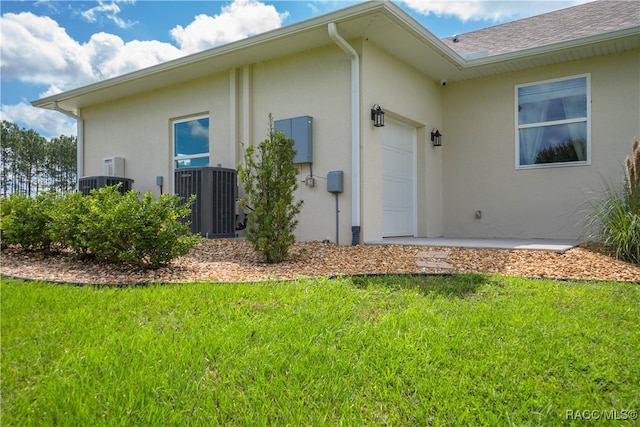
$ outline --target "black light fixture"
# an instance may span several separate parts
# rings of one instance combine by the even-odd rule
[[[373,122],[374,127],[383,127],[384,125],[384,114],[385,114],[381,107],[377,104],[374,104],[371,110],[371,119]]]
[[[437,128],[433,128],[431,132],[431,139],[433,147],[437,146],[441,146],[442,144],[442,139],[441,141],[442,135]]]

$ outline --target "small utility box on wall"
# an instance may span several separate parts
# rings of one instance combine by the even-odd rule
[[[279,120],[274,121],[274,130],[283,132],[286,137],[295,140],[294,148],[296,151],[296,155],[293,162],[297,164],[302,163],[312,163],[313,159],[313,150],[312,117],[308,116],[303,116],[299,117]]]
[[[327,175],[327,191],[331,193],[342,193],[344,188],[344,178],[343,180],[344,175],[343,171],[330,171]]]
[[[332,171],[328,172],[327,177],[327,191],[335,195],[336,234],[336,238],[335,240],[336,244],[339,244],[339,204],[338,206],[339,193],[342,193],[344,189],[344,174],[341,170],[339,171]]]

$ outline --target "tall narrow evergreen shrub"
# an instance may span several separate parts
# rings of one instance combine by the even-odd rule
[[[293,162],[296,153],[293,140],[288,138],[280,131],[275,131],[270,113],[268,137],[258,144],[246,147],[244,158],[244,165],[240,164],[236,167],[246,195],[242,202],[249,210],[246,234],[247,238],[266,263],[278,263],[285,259],[291,246],[295,241],[294,231],[297,225],[296,215],[300,212],[302,201],[294,201],[294,193],[298,187],[297,175],[298,171]]]

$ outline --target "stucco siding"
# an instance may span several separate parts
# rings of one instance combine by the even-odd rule
[[[252,143],[259,142],[267,136],[269,112],[277,120],[310,115],[313,119],[313,163],[299,165],[299,186],[295,197],[304,202],[298,221],[296,236],[298,240],[326,240],[335,241],[336,229],[336,210],[334,194],[327,192],[327,173],[334,170],[344,170],[344,192],[338,195],[339,207],[339,239],[341,244],[348,244],[351,240],[351,186],[350,67],[350,59],[336,46],[329,46],[272,61],[256,64],[251,67],[252,109],[250,123],[253,130]],[[315,186],[307,186],[303,180],[312,173],[315,181]]]
[[[102,159],[111,155],[125,158],[126,177],[135,179],[134,186],[137,191],[144,192],[150,190],[158,195],[160,190],[156,185],[156,176],[164,176],[164,192],[173,192],[172,165],[172,120],[200,114],[210,115],[210,140],[211,163],[215,165],[219,163],[226,167],[236,167],[231,163],[232,157],[229,146],[229,86],[228,73],[196,81],[96,106],[83,110],[85,147],[84,154],[84,166],[85,176],[102,175]]]
[[[384,128],[373,128],[370,116],[370,109],[375,104],[379,104],[384,110],[386,116],[416,128],[417,132],[416,160],[417,172],[417,222],[416,227],[418,236],[440,236],[442,231],[442,151],[431,146],[430,131],[433,127],[441,128],[442,119],[441,111],[442,91],[438,83],[426,77],[415,69],[399,61],[390,54],[365,41],[362,50],[362,170],[363,236],[365,242],[380,240],[382,236],[382,135]]]
[[[584,239],[585,215],[589,208],[588,202],[603,186],[603,179],[623,180],[623,160],[630,151],[632,138],[640,133],[640,54],[636,51],[528,71],[450,84],[444,89],[443,163],[444,235],[469,237],[552,238]],[[589,73],[591,81],[591,165],[521,169],[515,168],[515,140],[514,85]],[[481,218],[476,218],[475,211],[481,211]]]
[[[172,120],[207,114],[210,119],[210,164],[233,168],[242,160],[243,145],[256,143],[267,137],[269,112],[275,120],[307,115],[313,117],[313,164],[300,164],[299,187],[295,197],[304,202],[296,234],[298,240],[335,240],[336,230],[335,196],[326,191],[326,175],[331,170],[343,170],[345,178],[344,193],[339,195],[340,243],[349,243],[351,238],[350,135],[350,61],[338,47],[331,46],[297,55],[248,66],[199,80],[85,109],[82,113],[85,124],[84,170],[86,175],[102,175],[102,158],[112,156],[125,157],[126,177],[135,179],[135,190],[143,192],[150,190],[159,195],[160,190],[156,185],[156,176],[164,176],[164,192],[172,192]],[[314,174],[315,186],[304,185],[305,177]]]

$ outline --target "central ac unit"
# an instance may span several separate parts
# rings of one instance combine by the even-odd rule
[[[85,196],[89,195],[92,189],[96,189],[121,184],[119,188],[120,193],[124,193],[132,190],[134,180],[129,178],[116,177],[110,176],[89,176],[80,178],[78,184],[79,190]]]
[[[181,168],[176,170],[174,179],[175,193],[186,200],[192,195],[197,195],[192,206],[190,218],[192,232],[208,238],[222,238],[235,237],[235,204],[237,196],[237,174],[235,170],[215,167],[200,167],[196,168]]]

